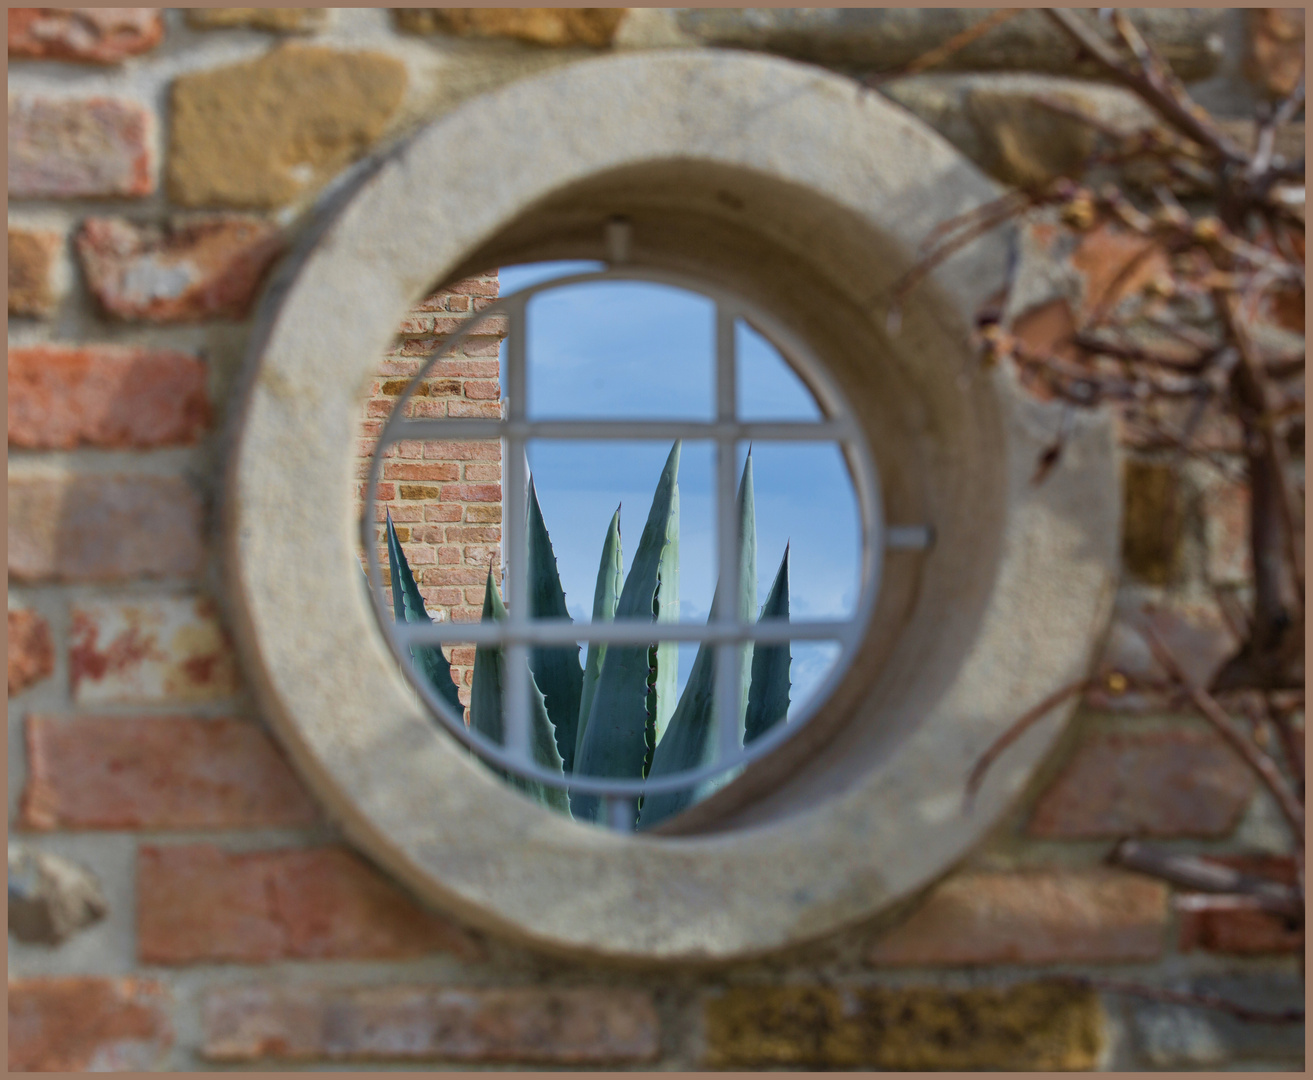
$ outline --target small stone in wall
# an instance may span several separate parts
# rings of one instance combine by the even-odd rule
[[[8,53],[11,58],[51,59],[110,64],[152,50],[163,38],[163,24],[159,8],[11,8],[8,12]]]
[[[83,867],[62,857],[21,845],[11,844],[8,849],[8,931],[21,942],[51,945],[58,945],[79,930],[103,918],[109,909],[96,876]]]
[[[53,314],[56,300],[53,278],[54,264],[63,239],[57,233],[10,227],[8,231],[8,311],[10,315],[43,318]]]
[[[117,318],[161,323],[195,321],[218,317],[240,319],[246,315],[265,271],[284,247],[279,227],[257,218],[227,216],[175,222],[165,226],[139,225],[122,218],[89,218],[76,239],[77,250],[89,287],[104,311]]]
[[[314,8],[270,7],[266,8],[189,8],[186,13],[187,25],[199,29],[223,29],[241,27],[277,32],[310,32],[321,28],[327,24],[331,9]]]
[[[621,8],[467,8],[412,8],[394,9],[394,18],[399,29],[422,34],[441,32],[463,36],[486,37],[507,37],[547,46],[576,46],[605,47],[610,43],[627,9]]]
[[[407,83],[405,65],[393,57],[371,52],[348,52],[300,44],[287,44],[253,61],[181,76],[172,86],[168,190],[173,200],[182,206],[278,207],[306,196],[350,162],[362,156],[381,137],[401,106]]]
[[[48,677],[53,671],[53,645],[48,622],[34,611],[9,609],[8,614],[8,696],[11,697]]]

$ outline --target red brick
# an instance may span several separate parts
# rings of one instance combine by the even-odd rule
[[[489,379],[498,379],[500,372],[500,363],[496,360],[456,359],[458,358],[438,360],[430,371],[434,377]]]
[[[155,191],[153,139],[154,116],[147,108],[132,102],[103,98],[55,99],[20,96],[9,100],[8,161],[8,190],[11,198],[61,198],[143,196]]]
[[[387,479],[396,480],[429,481],[451,481],[459,479],[459,465],[449,463],[430,464],[426,465],[401,463],[393,464],[389,463],[384,466],[383,474]]]
[[[1302,925],[1270,912],[1230,908],[1216,895],[1185,893],[1176,897],[1180,927],[1180,949],[1184,952],[1197,950],[1232,955],[1304,953],[1304,934]],[[1279,883],[1294,885],[1297,872],[1293,857],[1269,855],[1234,855],[1230,856],[1204,856],[1210,861]]]
[[[445,529],[445,540],[452,543],[485,542],[501,542],[501,526],[485,526],[453,526]]]
[[[54,310],[56,301],[53,277],[55,261],[64,239],[55,232],[17,228],[8,228],[7,250],[8,254],[8,313],[13,316],[43,318],[50,316]]]
[[[490,280],[486,280],[474,277],[467,278],[450,284],[445,288],[448,293],[470,296],[487,296],[496,297],[499,293],[499,282],[495,275]]]
[[[11,350],[8,355],[8,413],[9,445],[27,448],[70,449],[80,445],[139,448],[195,443],[210,423],[211,413],[206,387],[206,365],[199,358],[178,352],[119,346],[68,347],[44,345]]]
[[[109,64],[149,51],[159,44],[163,36],[163,25],[160,10],[151,8],[13,8],[8,10],[8,55],[15,58],[51,59]]]
[[[470,462],[464,465],[462,479],[467,482],[500,482],[502,477],[500,464]]]
[[[479,958],[483,951],[466,932],[439,916],[422,909],[394,883],[346,849],[331,847],[228,853],[210,844],[145,847],[138,854],[137,954],[141,963],[174,965],[196,963],[326,959],[407,959],[445,950],[467,961]]]
[[[346,988],[245,986],[209,990],[202,1004],[202,1056],[211,1061],[328,1061],[429,1060],[576,1065],[654,1061],[660,1050],[659,1018],[649,991],[623,988],[449,988],[393,986]]]
[[[430,460],[459,461],[473,460],[484,461],[500,461],[500,444],[495,442],[428,442],[423,445],[423,457]]]
[[[1045,838],[1072,839],[1114,838],[1125,835],[1168,837],[1220,837],[1232,832],[1253,794],[1254,776],[1220,738],[1210,731],[1168,730],[1145,732],[1107,732],[1088,735],[1057,779],[1040,797],[1027,828],[1031,835]]]
[[[402,549],[408,561],[411,566],[431,565],[436,562],[436,557],[431,547],[412,545],[404,545]]]
[[[424,584],[439,585],[481,585],[486,581],[487,569],[445,568],[426,571],[424,575]]]
[[[465,397],[472,400],[499,400],[501,396],[500,382],[492,381],[469,380],[464,383],[463,390]]]
[[[248,313],[261,278],[283,247],[283,238],[278,226],[254,217],[217,216],[187,219],[165,226],[139,225],[122,218],[89,218],[79,233],[76,244],[88,285],[102,308],[116,319],[161,323],[190,322],[214,318],[241,319]]]
[[[438,522],[457,522],[461,520],[462,514],[462,508],[457,504],[437,504],[424,507],[424,520]]]
[[[8,609],[8,696],[11,697],[52,675],[54,663],[53,644],[48,622],[34,611],[19,609]]]
[[[179,717],[92,717],[64,718],[28,715],[26,722],[28,773],[19,822],[27,829],[171,829],[309,825],[318,819],[316,808],[273,740],[255,724],[241,720]]]
[[[1186,672],[1197,684],[1207,686],[1225,661],[1234,653],[1238,643],[1216,604],[1178,601],[1151,607],[1130,600],[1119,602],[1102,655],[1096,667],[1094,683],[1086,695],[1087,703],[1097,708],[1134,712],[1157,710],[1181,704],[1183,698],[1154,657],[1137,627],[1152,626]]]
[[[500,402],[474,402],[453,400],[448,402],[447,413],[451,418],[474,418],[497,419],[501,418],[501,407]]]
[[[212,601],[205,597],[179,596],[107,601],[82,600],[72,608],[69,661],[72,697],[77,704],[200,702],[230,698],[238,688],[235,660]]]
[[[476,505],[467,507],[464,520],[471,523],[500,523],[502,518],[501,505]]]
[[[76,976],[68,977],[11,979],[8,985],[8,1067],[11,1072],[53,1071],[66,1072],[103,1071],[134,1071],[161,1067],[173,1041],[166,990],[158,983],[147,980]]]
[[[1049,869],[959,874],[936,886],[908,919],[879,938],[868,954],[869,963],[884,966],[922,966],[994,964],[1038,964],[1074,962],[1150,961],[1161,955],[1167,916],[1167,886],[1137,875],[1100,869],[1067,871]]]
[[[1282,97],[1293,91],[1304,72],[1305,13],[1301,7],[1286,8],[1259,8],[1248,11],[1248,48],[1245,63],[1245,74],[1270,97]]]
[[[433,602],[439,606],[446,607],[453,605],[460,605],[463,601],[463,596],[460,590],[456,588],[442,588],[433,590]]]
[[[459,350],[464,356],[471,357],[499,356],[501,343],[499,338],[472,337],[464,340]]]
[[[446,565],[458,565],[461,561],[461,549],[453,547],[441,547],[437,549],[437,560],[439,564]]]
[[[183,478],[166,476],[74,475],[10,477],[8,492],[9,575],[18,581],[109,581],[143,577],[193,576],[201,570],[203,555],[201,499]]]
[[[1084,278],[1083,314],[1088,317],[1098,309],[1117,304],[1120,300],[1140,292],[1147,283],[1169,275],[1169,266],[1166,252],[1155,242],[1121,230],[1120,226],[1104,223],[1084,232],[1071,256],[1071,265]]]
[[[451,484],[443,486],[441,494],[444,500],[467,502],[501,502],[501,484]]]

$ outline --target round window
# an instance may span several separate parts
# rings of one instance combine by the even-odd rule
[[[556,950],[653,961],[726,959],[795,944],[871,915],[947,870],[1006,809],[1058,733],[1069,709],[1060,706],[1007,749],[968,809],[962,800],[970,766],[1020,715],[1086,673],[1112,604],[1120,505],[1110,423],[1026,399],[1006,371],[984,369],[972,347],[972,317],[1004,281],[1008,236],[992,234],[934,271],[907,300],[894,333],[886,298],[935,224],[994,198],[992,185],[944,141],[894,106],[838,77],[780,60],[705,51],[620,56],[580,63],[467,102],[419,133],[341,197],[268,298],[254,343],[226,496],[226,550],[236,634],[260,703],[309,784],[355,844],[429,900],[479,925]],[[436,287],[488,269],[584,259],[603,267],[509,289],[496,312],[507,333],[498,384],[469,416],[437,415],[418,378],[388,420],[385,440],[493,446],[503,490],[470,491],[505,528],[461,582],[450,622],[395,604],[387,552],[358,507],[362,402],[405,314]],[[589,291],[645,290],[702,312],[696,335],[667,322],[647,332],[679,346],[666,360],[650,348],[634,393],[606,390],[626,370],[623,353],[550,347],[551,325],[583,327],[570,306]],[[833,522],[798,492],[800,461],[831,461]],[[1043,484],[1033,484],[1033,462],[1066,423],[1065,452]],[[599,574],[617,502],[626,525],[616,575]],[[799,410],[772,411],[771,369],[801,385]],[[849,583],[828,608],[804,579],[827,568]],[[757,582],[749,570],[745,471],[755,479]],[[789,617],[775,586],[788,543]],[[373,497],[388,483],[388,447],[374,463]],[[680,492],[679,560],[671,556],[674,489]],[[805,653],[825,647],[806,697]],[[590,733],[598,720],[623,728],[612,741]],[[362,589],[360,543],[376,564]],[[702,374],[679,375],[701,355]]]
[[[362,522],[377,614],[389,642],[425,702],[451,733],[522,793],[574,819],[651,832],[787,741],[822,704],[850,664],[876,604],[885,547],[923,549],[931,532],[924,523],[884,526],[876,465],[860,428],[821,362],[776,319],[708,283],[626,262],[630,226],[617,220],[607,226],[611,265],[563,264],[502,270],[503,298],[434,351],[399,397],[373,457]],[[430,620],[425,600],[442,601],[442,588],[423,589],[389,513],[379,514],[379,480],[407,474],[404,464],[389,469],[387,450],[403,442],[422,460],[436,460],[458,445],[467,460],[505,462],[505,572],[490,549],[480,623]],[[435,416],[425,400],[438,374],[472,339],[506,333],[501,349],[501,418]],[[626,499],[640,507],[638,544],[625,551],[622,511]],[[445,535],[458,540],[466,527],[456,524]]]

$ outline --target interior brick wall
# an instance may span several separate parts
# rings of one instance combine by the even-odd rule
[[[1014,809],[960,866],[895,912],[785,955],[716,969],[636,971],[539,955],[427,908],[348,845],[297,777],[257,709],[232,648],[216,539],[224,438],[259,292],[274,266],[310,225],[317,196],[470,91],[612,49],[732,45],[890,73],[962,29],[969,15],[949,9],[902,14],[899,33],[868,32],[887,13],[625,9],[9,10],[8,767],[11,881],[60,901],[42,910],[64,938],[56,945],[19,939],[10,900],[8,1062],[15,1071],[332,1065],[680,1068],[1300,1068],[1304,1028],[1249,1023],[1225,1014],[1076,987],[1066,973],[1211,992],[1263,1009],[1302,1007],[1302,935],[1266,913],[1218,909],[1184,889],[1103,865],[1113,841],[1129,833],[1235,864],[1293,874],[1288,839],[1270,801],[1202,723],[1169,696],[1126,693],[1125,676],[1156,670],[1132,628],[1150,601],[1161,633],[1202,679],[1224,659],[1233,639],[1215,593],[1245,581],[1245,485],[1167,453],[1127,425],[1125,573],[1099,676],[1063,743]],[[933,72],[880,85],[1001,180],[1047,174],[1080,151],[1082,134],[1061,122],[1033,138],[1034,95],[1053,92],[1105,109],[1111,87],[1069,79],[1071,60],[1024,17]],[[431,458],[402,444],[387,461],[382,490],[429,602],[452,619],[475,617],[488,561],[497,562],[500,462],[451,445]],[[1155,13],[1152,32],[1199,97],[1238,130],[1255,100],[1282,90],[1303,64],[1302,11],[1180,9]],[[398,388],[439,340],[496,295],[493,275],[463,281],[422,302],[403,325],[363,407],[361,462]],[[1094,230],[1074,250],[1049,251],[1084,283],[1072,296],[1022,311],[1016,330],[1038,345],[1131,257],[1120,237]],[[436,369],[418,405],[448,415],[495,415],[496,329]],[[1207,433],[1222,461],[1238,461],[1234,435],[1220,419]],[[1274,318],[1302,334],[1303,296]],[[1040,220],[1026,234],[1038,249],[1054,241]]]

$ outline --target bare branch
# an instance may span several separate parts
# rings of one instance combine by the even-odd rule
[[[1083,690],[1088,684],[1088,680],[1083,679],[1067,685],[1045,698],[1021,717],[987,749],[970,772],[965,786],[964,809],[969,810],[985,774],[996,759],[1026,731],[1064,701]]]
[[[1109,862],[1197,891],[1220,894],[1240,894],[1259,908],[1289,917],[1303,917],[1303,904],[1295,889],[1289,886],[1243,873],[1235,869],[1191,855],[1164,851],[1131,839],[1120,841],[1109,856]]]

